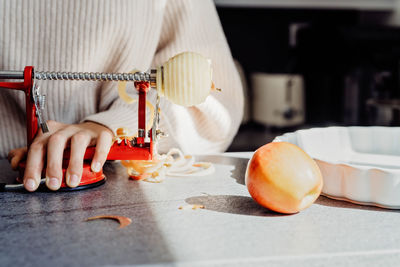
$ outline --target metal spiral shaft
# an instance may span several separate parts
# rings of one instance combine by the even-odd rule
[[[125,73],[111,73],[77,72],[58,72],[38,71],[34,71],[34,79],[41,80],[75,80],[98,81],[126,81],[145,82],[151,80],[151,74],[147,72]]]
[[[157,73],[157,69],[152,69],[146,72],[126,73],[115,73],[81,72],[64,72],[42,71],[33,71],[33,78],[36,80],[69,80],[92,81],[121,81],[144,82],[150,82],[150,86],[154,88],[156,87]],[[0,79],[24,79],[24,71],[4,71],[0,70]],[[161,72],[164,70],[161,68]]]

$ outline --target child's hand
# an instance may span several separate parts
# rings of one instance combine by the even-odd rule
[[[79,124],[65,124],[53,121],[47,121],[50,132],[44,134],[40,131],[31,145],[29,151],[25,148],[11,150],[8,157],[14,170],[20,161],[27,155],[27,162],[23,180],[25,188],[29,191],[34,191],[38,188],[44,163],[45,156],[47,152],[46,184],[49,189],[54,190],[59,190],[62,180],[62,165],[64,149],[69,146],[71,150],[70,160],[66,174],[66,184],[71,187],[76,187],[80,182],[83,169],[83,159],[87,146],[92,145],[96,145],[95,153],[91,165],[92,171],[96,172],[100,171],[105,162],[113,140],[113,134],[111,130],[97,123],[87,122]]]

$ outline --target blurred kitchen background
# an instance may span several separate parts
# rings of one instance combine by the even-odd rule
[[[228,151],[251,151],[266,143],[272,141],[274,137],[283,133],[311,127],[366,125],[400,126],[400,0],[215,0],[217,8],[224,31],[242,78],[246,97],[245,115],[240,129]]]

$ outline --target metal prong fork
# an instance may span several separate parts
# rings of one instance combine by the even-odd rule
[[[35,83],[34,83],[32,95],[33,99],[36,109],[36,116],[38,119],[38,126],[40,126],[42,130],[43,133],[49,132],[49,130],[45,118],[44,120],[43,111],[44,110],[46,103],[46,95],[41,95],[40,92],[40,87]]]

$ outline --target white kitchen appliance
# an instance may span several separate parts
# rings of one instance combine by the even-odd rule
[[[305,114],[304,101],[304,86],[302,75],[286,74],[253,73],[251,77],[253,93],[253,106],[252,108],[254,121],[262,124],[268,127],[287,127],[299,125],[304,123]]]

